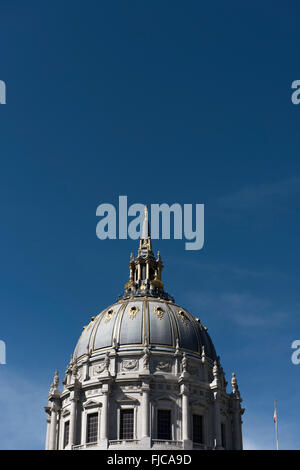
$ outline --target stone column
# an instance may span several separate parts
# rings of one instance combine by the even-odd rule
[[[102,404],[101,417],[100,436],[101,439],[107,439],[108,437],[107,433],[108,425],[108,393],[106,390],[103,394]]]
[[[53,402],[51,409],[50,429],[49,440],[49,450],[56,450],[57,448],[57,411],[58,411],[56,406]]]
[[[47,415],[47,421],[46,419],[47,425],[46,439],[45,448],[47,450],[49,450],[49,445],[50,429],[50,425],[51,421],[50,416]]]
[[[214,392],[214,417],[215,437],[215,449],[219,449],[222,447],[221,430],[220,406],[220,405],[218,400],[219,396],[218,392]]]
[[[142,437],[149,437],[149,390],[145,389],[144,389],[143,394],[143,408],[142,427]]]
[[[190,423],[189,414],[190,416],[189,409],[189,398],[187,392],[185,384],[182,388],[183,388],[182,395],[182,439],[183,441],[191,439],[190,438],[189,433]]]
[[[181,386],[182,408],[182,433],[183,449],[192,449],[193,445],[192,442],[190,435],[190,416],[189,393],[189,389],[187,384],[181,381]],[[188,374],[184,372],[181,377],[183,377]]]
[[[150,431],[149,427],[150,421],[150,402],[149,398],[150,392],[150,388],[148,383],[144,382],[142,386],[142,404],[141,409],[142,417],[141,415],[142,425],[142,434],[143,446],[150,447]]]
[[[101,411],[100,432],[100,436],[99,447],[105,450],[108,446],[108,422],[109,404],[108,400],[109,394],[109,383],[107,383],[102,385],[102,406]]]
[[[70,422],[69,441],[69,445],[71,449],[73,445],[76,445],[76,431],[77,411],[77,397],[75,396],[75,392],[73,392],[73,396],[70,401],[71,401],[70,416]]]
[[[234,405],[233,418],[232,422],[233,430],[233,441],[232,446],[234,450],[241,450],[243,449],[242,438],[242,428],[241,413],[240,404],[238,400]]]

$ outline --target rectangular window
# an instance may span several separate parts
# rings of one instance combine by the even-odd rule
[[[70,422],[68,421],[66,421],[64,425],[64,441],[63,445],[64,449],[68,444],[69,442],[69,438]]]
[[[203,443],[203,416],[199,415],[193,415],[193,442],[198,443]]]
[[[157,415],[157,438],[163,440],[171,440],[171,411],[169,410],[158,410]]]
[[[98,413],[89,413],[91,414],[87,414],[87,443],[94,442],[96,442],[98,438]]]
[[[133,439],[134,431],[134,410],[132,409],[124,409],[120,411],[120,439],[123,440],[129,439]]]
[[[226,446],[226,428],[224,423],[221,423],[221,436],[222,446],[225,450]]]

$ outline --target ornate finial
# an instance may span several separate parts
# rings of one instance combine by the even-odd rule
[[[162,263],[159,251],[157,260],[152,252],[152,242],[150,234],[148,209],[146,205],[144,207],[144,217],[139,244],[138,255],[135,259],[131,253],[129,267],[129,280],[125,285],[125,293],[118,298],[126,299],[134,297],[153,297],[163,299],[174,302],[174,298],[164,291],[164,285],[162,281],[162,275],[163,263]]]
[[[72,374],[74,378],[77,378],[78,368],[77,364],[76,363],[75,361],[72,366]]]
[[[141,239],[146,240],[149,238],[149,228],[148,213],[148,209],[146,205],[145,204],[144,213],[144,219],[142,228],[142,232]]]
[[[232,387],[232,393],[238,396],[240,395],[240,393],[238,387],[237,381],[235,373],[232,373],[231,385]]]
[[[49,394],[53,394],[57,389],[58,391],[59,379],[58,371],[56,370],[53,380],[53,381],[50,388]]]
[[[59,383],[59,379],[58,370],[56,370],[53,383],[54,383],[56,389],[58,387]]]
[[[213,374],[214,378],[218,378],[219,374],[218,363],[216,359],[214,362],[213,370]]]

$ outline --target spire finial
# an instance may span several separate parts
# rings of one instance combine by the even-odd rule
[[[163,288],[164,285],[161,279],[161,274],[163,267],[161,257],[159,252],[156,260],[152,250],[152,243],[149,226],[148,211],[147,205],[143,205],[144,209],[144,218],[142,223],[138,254],[136,258],[131,253],[129,267],[129,280],[125,285],[125,293],[121,298],[142,297],[148,296],[162,298],[171,301],[175,301]]]
[[[142,232],[141,239],[147,240],[149,237],[149,229],[148,212],[148,208],[146,204],[144,207],[144,219],[142,228]]]
[[[58,372],[56,369],[52,384],[51,385],[50,389],[49,394],[53,394],[57,389],[58,391],[59,379]]]
[[[239,397],[240,396],[239,394],[239,390],[236,377],[235,373],[233,371],[232,376],[231,382],[232,390],[232,394],[233,394]]]

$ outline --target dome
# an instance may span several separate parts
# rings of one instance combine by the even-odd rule
[[[87,354],[92,355],[100,354],[113,347],[120,349],[141,349],[146,345],[155,350],[174,351],[174,349],[181,349],[191,353],[201,354],[205,351],[205,355],[213,361],[217,359],[214,347],[206,328],[201,324],[200,320],[192,315],[185,309],[176,304],[174,298],[165,291],[161,276],[163,265],[159,251],[156,259],[152,250],[152,241],[149,233],[148,214],[147,208],[145,208],[145,216],[137,259],[131,253],[129,267],[129,281],[124,285],[125,290],[116,303],[108,307],[90,321],[89,325],[84,328],[74,352],[74,359],[78,359]]]
[[[148,214],[146,210],[137,256],[131,254],[129,264],[129,278],[122,293],[114,303],[103,310],[84,327],[65,373],[62,392],[58,390],[59,379],[56,371],[48,396],[46,449],[87,450],[165,450],[242,449],[241,417],[243,413],[240,394],[235,375],[231,379],[232,393],[226,393],[227,383],[223,369],[207,330],[198,318],[176,303],[173,297],[166,292],[162,278],[163,263],[159,252],[154,257],[148,223]]]
[[[200,320],[178,305],[171,301],[146,296],[120,300],[104,310],[90,321],[89,325],[84,328],[74,352],[74,360],[88,353],[95,355],[117,345],[119,349],[142,349],[146,343],[153,350],[173,351],[176,347],[191,353],[201,354],[204,346],[205,353],[212,361],[216,360],[216,353],[212,342],[206,328],[201,324]]]

